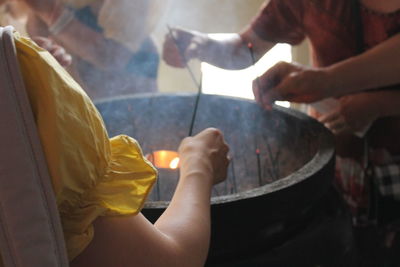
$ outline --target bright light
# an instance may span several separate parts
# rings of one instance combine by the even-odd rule
[[[286,101],[276,101],[275,104],[286,108],[290,108],[290,102]]]
[[[171,161],[169,166],[171,170],[172,169],[177,169],[179,164],[179,158],[177,157],[175,158]]]
[[[179,157],[178,153],[174,151],[164,150],[158,150],[146,155],[146,157],[154,166],[158,168],[171,169],[177,169],[179,166]]]
[[[280,61],[291,62],[292,58],[290,45],[284,44],[278,44],[272,49],[253,66],[242,70],[225,70],[203,62],[201,67],[203,75],[203,92],[209,94],[225,95],[250,99],[254,99],[252,88],[252,83],[255,78],[263,74],[268,69]],[[287,107],[290,103],[282,104]]]

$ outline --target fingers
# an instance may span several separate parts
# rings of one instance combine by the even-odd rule
[[[260,77],[253,82],[253,90],[256,101],[264,107],[268,107],[275,101],[287,101],[301,103],[310,103],[322,98],[324,97],[320,89],[325,86],[326,82],[323,78],[325,77],[322,71],[309,68],[294,63],[280,62],[271,68]]]
[[[174,32],[170,31],[166,36],[164,41],[163,48],[163,60],[168,64],[171,66],[179,68],[183,68],[185,66],[184,61],[184,60],[181,56],[181,54],[177,45],[177,41],[174,36]]]
[[[345,117],[341,114],[339,110],[335,110],[335,111],[330,113],[326,115],[321,116],[318,120],[322,123],[323,123],[325,127],[332,131],[335,134],[341,134],[349,131],[350,129],[347,122],[346,121]]]
[[[166,63],[174,67],[183,68],[189,59],[195,57],[195,52],[196,52],[198,48],[196,43],[191,40],[196,36],[192,32],[177,28],[168,28],[169,32],[166,34],[163,46],[163,58]]]
[[[193,58],[196,58],[198,54],[199,47],[199,43],[195,42],[191,42],[187,48],[187,49],[183,51],[186,62],[187,61]]]
[[[53,44],[52,40],[48,38],[37,36],[35,37],[33,37],[32,40],[36,42],[37,45],[44,49],[49,51],[52,48]]]
[[[31,38],[37,43],[37,45],[46,50],[63,66],[65,67],[69,66],[72,62],[72,56],[67,53],[63,47],[54,43],[51,39],[43,37],[37,36],[39,37],[35,37]]]
[[[216,167],[215,173],[214,184],[217,184],[223,181],[227,178],[228,172],[228,167],[230,163],[230,158],[228,157],[223,157],[221,162],[218,167],[217,169]]]
[[[323,124],[328,123],[337,120],[338,120],[341,115],[339,110],[337,108],[336,110],[327,114],[323,115],[317,119]]]
[[[68,54],[63,47],[56,45],[54,45],[49,51],[53,56],[61,65],[65,67],[70,65],[72,63],[72,59],[71,55]]]
[[[300,67],[294,64],[285,62],[279,62],[268,70],[261,76],[257,78],[253,81],[253,92],[256,100],[263,108],[269,109],[274,101],[281,100],[286,100],[291,97],[290,90],[293,90],[293,85],[291,81],[293,75],[292,74],[298,71]]]
[[[203,140],[203,144],[204,148],[208,151],[207,154],[210,160],[213,167],[213,184],[216,184],[226,179],[227,175],[227,170],[230,160],[228,155],[229,151],[229,146],[225,141],[223,135],[221,131],[215,128],[209,128],[204,130],[194,137]]]

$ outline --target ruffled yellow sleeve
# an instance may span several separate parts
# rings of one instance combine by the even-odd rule
[[[109,139],[102,119],[95,107],[82,89],[58,63],[50,54],[37,46],[30,40],[15,34],[15,38],[18,58],[31,105],[33,111],[52,180],[63,227],[69,258],[73,259],[83,251],[93,238],[93,221],[100,216],[133,215],[138,213],[142,207],[156,179],[156,170],[144,157],[139,145],[135,140],[127,136],[119,136]]]

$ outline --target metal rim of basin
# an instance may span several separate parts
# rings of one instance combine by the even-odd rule
[[[243,199],[256,198],[263,195],[280,191],[302,182],[315,175],[319,172],[331,161],[334,156],[334,150],[333,139],[329,131],[318,122],[312,118],[296,110],[284,108],[276,105],[274,105],[274,109],[287,115],[312,124],[319,132],[320,136],[317,153],[303,166],[289,175],[283,178],[256,188],[245,191],[222,196],[212,197],[211,202],[212,205],[227,203]],[[145,93],[104,99],[96,101],[96,104],[102,104],[103,102],[116,101],[128,98],[133,98],[154,97],[155,93]],[[145,203],[144,208],[151,208],[164,209],[169,205],[170,201],[150,201]],[[253,101],[246,99],[218,95],[218,97],[231,98],[238,101],[246,101],[249,103],[254,103]],[[167,96],[171,95],[171,93],[156,93],[157,97]],[[191,93],[178,93],[172,95],[183,96],[194,95]]]

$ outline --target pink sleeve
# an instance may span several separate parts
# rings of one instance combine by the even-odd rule
[[[262,39],[275,43],[288,43],[294,45],[300,43],[305,37],[305,33],[303,29],[303,0],[272,0],[266,2],[259,13],[252,22],[251,26],[254,32]]]

